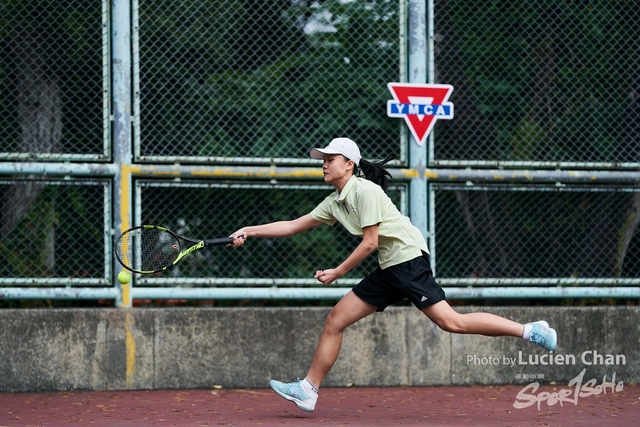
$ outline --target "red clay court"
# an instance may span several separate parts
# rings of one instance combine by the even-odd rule
[[[533,405],[516,410],[513,405],[524,386],[420,387],[358,388],[322,388],[318,405],[313,413],[306,413],[276,395],[269,389],[156,390],[150,391],[94,391],[27,393],[0,393],[0,426],[124,426],[131,427],[154,426],[322,426],[409,426],[418,425],[441,426],[614,426],[619,427],[638,426],[640,418],[640,385],[626,384],[623,390],[597,394],[582,390],[576,404],[556,401],[563,389],[575,393],[575,389],[560,385],[546,385],[535,391],[527,390],[528,398],[520,401]],[[541,399],[539,411],[533,396]],[[568,399],[575,399],[573,393]]]

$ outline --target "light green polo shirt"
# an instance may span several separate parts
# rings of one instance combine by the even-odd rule
[[[317,221],[333,226],[337,220],[353,235],[362,236],[364,227],[379,224],[378,244],[378,262],[382,269],[413,259],[422,255],[422,251],[429,253],[423,236],[419,229],[412,224],[408,218],[402,215],[380,186],[363,178],[352,176],[340,194],[337,190],[323,200],[310,214]]]

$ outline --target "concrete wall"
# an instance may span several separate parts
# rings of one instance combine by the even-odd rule
[[[266,387],[271,378],[289,381],[305,375],[329,308],[209,308],[139,309],[78,309],[0,310],[0,392],[90,389],[102,390],[129,389],[234,387]],[[532,382],[567,384],[585,370],[583,383],[590,379],[610,381],[615,372],[615,382],[640,382],[640,307],[571,307],[481,308],[487,311],[522,322],[545,319],[558,330],[559,346],[551,365],[545,350],[523,340],[450,334],[440,330],[418,311],[410,307],[397,307],[372,315],[347,329],[339,359],[323,386],[467,385],[472,384],[528,384]],[[481,310],[476,308],[456,308],[462,312]]]

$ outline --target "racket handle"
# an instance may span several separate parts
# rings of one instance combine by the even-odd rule
[[[233,244],[233,239],[229,237],[224,237],[226,238],[222,238],[208,239],[204,240],[204,246],[219,246]]]

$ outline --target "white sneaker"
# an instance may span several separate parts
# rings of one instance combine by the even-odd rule
[[[529,340],[534,343],[544,348],[549,351],[554,352],[557,348],[557,334],[555,329],[549,327],[549,325],[546,321],[542,320],[536,322],[530,323],[533,327],[530,334]]]
[[[272,389],[280,396],[285,399],[293,402],[301,409],[308,412],[312,412],[315,408],[318,397],[318,393],[311,394],[307,393],[302,387],[300,383],[302,381],[298,377],[297,382],[283,383],[272,379],[269,384]]]

